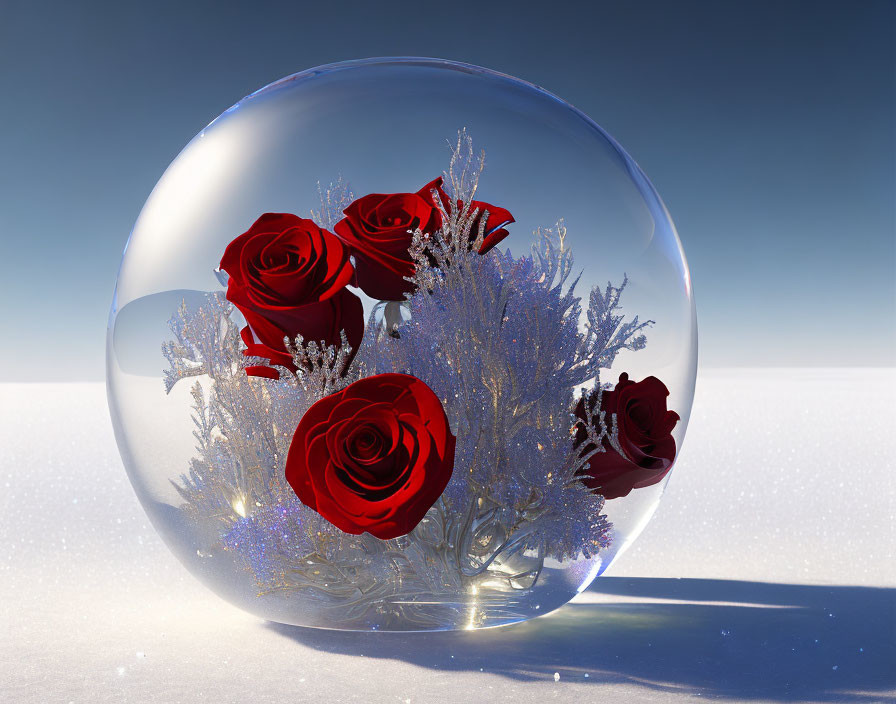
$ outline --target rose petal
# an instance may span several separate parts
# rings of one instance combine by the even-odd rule
[[[301,501],[313,493],[314,509],[346,533],[359,534],[366,531],[383,540],[406,534],[414,528],[440,496],[451,477],[456,440],[452,435],[441,403],[429,387],[414,377],[401,374],[382,374],[362,379],[312,405],[300,421],[292,440],[287,458],[286,477]]]

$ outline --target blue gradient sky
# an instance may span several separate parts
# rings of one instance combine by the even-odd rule
[[[4,343],[0,349],[0,380],[102,380],[105,324],[122,249],[143,202],[170,161],[203,126],[244,95],[286,74],[328,62],[378,55],[436,56],[479,64],[535,82],[581,108],[618,139],[646,171],[669,207],[685,247],[695,285],[703,366],[887,365],[896,363],[896,89],[894,59],[895,2],[745,2],[435,3],[171,2],[113,3],[0,0],[0,259],[0,318]]]

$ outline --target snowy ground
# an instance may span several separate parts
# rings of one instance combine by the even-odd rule
[[[171,557],[146,521],[125,477],[112,436],[102,385],[2,385],[0,398],[0,702],[365,702],[650,702],[699,697],[735,701],[896,701],[896,569],[894,565],[896,370],[753,370],[710,371],[701,375],[690,430],[668,490],[655,517],[633,548],[573,604],[531,623],[483,632],[435,634],[349,634],[282,627],[242,614],[205,590]]]

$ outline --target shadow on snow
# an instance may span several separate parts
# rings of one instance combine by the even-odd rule
[[[896,589],[844,586],[796,585],[701,579],[599,578],[585,593],[591,603],[573,603],[534,621],[476,632],[408,633],[364,633],[316,630],[268,623],[270,629],[299,643],[325,651],[397,660],[445,671],[483,671],[521,680],[552,680],[556,671],[563,682],[602,683],[633,683],[654,691],[682,692],[734,699],[822,700],[889,701],[896,685]]]

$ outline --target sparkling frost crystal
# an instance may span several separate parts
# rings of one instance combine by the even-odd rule
[[[176,487],[183,501],[182,511],[211,530],[213,546],[234,553],[254,575],[259,594],[295,590],[311,592],[348,622],[372,610],[425,624],[428,617],[414,603],[440,598],[447,602],[472,589],[483,597],[533,587],[547,558],[560,561],[596,555],[609,544],[610,525],[602,512],[604,501],[576,479],[589,460],[573,442],[576,388],[597,387],[597,401],[587,443],[601,452],[604,434],[613,440],[615,419],[605,418],[599,404],[600,370],[610,366],[619,350],[644,348],[646,322],[628,321],[617,311],[626,282],[592,290],[583,314],[564,224],[536,231],[530,256],[514,257],[509,251],[478,254],[486,218],[472,231],[478,211],[471,207],[485,155],[474,156],[471,139],[461,130],[445,178],[446,192],[460,208],[441,202],[443,226],[432,238],[416,231],[411,250],[416,263],[415,293],[402,303],[379,304],[371,316],[359,351],[347,374],[342,374],[350,352],[344,339],[340,349],[298,339],[290,343],[299,373],[279,367],[279,381],[246,376],[244,366],[266,362],[242,357],[238,331],[223,293],[210,294],[196,310],[182,306],[170,323],[174,339],[162,347],[170,366],[164,377],[167,391],[180,379],[196,377],[193,388],[196,456]],[[298,421],[314,402],[363,376],[398,371],[419,377],[441,398],[457,441],[454,474],[442,497],[409,535],[387,541],[344,534],[298,500],[284,479],[285,456]],[[321,194],[321,210],[313,215],[324,227],[331,227],[352,195],[342,179]]]

